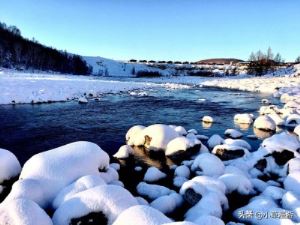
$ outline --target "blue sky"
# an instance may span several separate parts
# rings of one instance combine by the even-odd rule
[[[296,57],[300,55],[300,0],[295,0],[0,0],[0,21],[19,27],[25,37],[37,39],[41,43],[82,55],[101,56],[116,59],[123,59],[186,60],[194,61],[200,59],[216,57],[231,57],[247,59],[251,51],[255,51],[259,49],[266,50],[270,45],[275,52],[280,52],[285,59],[294,61]]]

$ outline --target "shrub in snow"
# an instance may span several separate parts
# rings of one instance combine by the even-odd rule
[[[140,182],[137,186],[137,190],[138,194],[139,194],[148,198],[149,199],[153,200],[158,198],[159,197],[170,194],[172,192],[169,188],[159,185],[152,184],[148,184],[144,182]]]
[[[114,225],[128,225],[130,222],[130,225],[159,225],[172,222],[173,221],[164,215],[164,214],[157,210],[151,207],[143,205],[144,206],[140,205],[138,206],[134,206],[129,208],[121,213],[117,218],[113,224]]]
[[[285,126],[288,126],[297,127],[295,126],[300,125],[300,115],[298,114],[293,114],[289,115],[286,119],[285,124]]]
[[[78,103],[83,104],[89,103],[88,102],[87,98],[83,97],[81,97],[78,99]]]
[[[76,194],[78,193],[94,187],[97,186],[102,185],[106,185],[106,182],[98,175],[88,175],[83,177],[82,177],[77,180],[71,184],[62,189],[58,194],[54,200],[52,206],[53,204],[53,208],[56,209],[65,201],[71,198]]]
[[[28,199],[24,199],[20,198],[21,199],[15,199],[13,200],[0,205],[0,224],[4,225],[37,225],[35,224],[44,225],[51,225],[53,224],[50,218],[43,209],[42,209],[34,202]]]
[[[115,158],[122,159],[128,158],[130,155],[131,153],[132,155],[134,151],[130,145],[124,145],[120,147],[118,151],[118,152],[113,155]]]
[[[167,177],[167,175],[159,170],[159,169],[155,167],[151,167],[149,168],[148,168],[144,176],[144,181],[150,182],[154,182],[162,179],[166,177]]]
[[[226,193],[231,193],[235,191],[242,195],[248,195],[251,193],[253,193],[253,187],[251,181],[246,177],[245,176],[231,173],[228,173],[223,175],[218,178],[219,179],[225,184],[226,188]]]
[[[284,182],[284,186],[285,190],[291,191],[298,195],[300,195],[300,171],[296,171],[296,172],[291,173],[285,178]]]
[[[191,167],[192,170],[197,172],[198,175],[217,176],[223,175],[225,167],[223,163],[219,158],[212,154],[208,153],[204,153],[199,155],[198,155],[194,161]]]
[[[167,148],[167,144],[172,140],[179,136],[177,132],[174,129],[167,125],[160,124],[156,124],[147,127],[140,132],[139,133],[137,139],[135,139],[138,144],[140,145],[144,145],[148,150],[152,150],[156,151],[160,150],[164,150]]]
[[[223,143],[224,139],[220,136],[217,134],[212,135],[209,139],[208,142],[207,142],[210,149],[214,148],[216,145],[219,145]]]
[[[240,138],[244,135],[242,133],[234,129],[227,129],[224,134],[229,137],[231,138],[238,139],[236,138]]]
[[[135,142],[139,140],[135,140],[138,136],[139,134],[145,127],[141,125],[136,125],[132,127],[127,131],[125,138],[126,138],[126,141],[129,146],[130,145],[134,145],[139,146],[137,145],[142,145],[145,143],[137,143]]]
[[[202,143],[195,137],[196,138],[182,137],[177,137],[169,142],[167,146],[165,154],[168,156],[174,155],[188,150],[192,148],[196,145],[200,145]]]
[[[218,145],[213,148],[212,153],[219,157],[222,160],[230,160],[242,157],[249,154],[249,153],[248,149],[237,145],[222,144],[224,145]]]
[[[0,185],[5,181],[17,176],[20,172],[21,171],[21,167],[19,162],[17,158],[16,158],[14,154],[7,150],[3,149],[0,148]]]
[[[211,116],[204,116],[202,119],[203,122],[209,123],[213,123],[214,120],[213,119]]]
[[[30,158],[25,164],[21,172],[20,179],[26,180],[29,179],[33,182],[30,183],[36,183],[35,191],[39,193],[43,193],[43,201],[45,205],[40,206],[45,207],[52,202],[60,190],[75,180],[85,175],[99,174],[99,170],[106,170],[109,165],[109,156],[98,145],[88,142],[81,142],[76,142],[51,150],[37,154]],[[22,195],[25,199],[27,195],[30,198],[32,194],[30,189],[24,189]],[[15,191],[14,190],[15,186],[14,185],[12,191],[9,195],[10,198],[14,198],[19,196],[14,196]]]
[[[179,194],[175,193],[171,193],[171,194],[164,196],[162,196],[156,199],[150,203],[150,207],[151,206],[156,209],[165,214],[168,214],[174,212],[175,209],[182,205],[183,201],[182,196]]]
[[[101,185],[78,193],[69,199],[62,203],[59,207],[55,212],[52,219],[54,224],[65,225],[69,225],[72,220],[76,219],[80,225],[83,221],[89,221],[90,219],[97,218],[99,224],[106,224],[110,225],[114,222],[118,215],[128,208],[138,204],[135,198],[125,189],[121,187],[113,185]],[[96,218],[96,214],[98,214]]]
[[[259,116],[254,122],[254,126],[253,124],[254,128],[256,128],[261,130],[270,131],[275,131],[276,127],[276,126],[275,122],[268,116],[267,115],[263,116]]]
[[[253,116],[252,114],[244,113],[242,114],[236,114],[234,117],[234,122],[242,124],[249,124],[253,123]]]

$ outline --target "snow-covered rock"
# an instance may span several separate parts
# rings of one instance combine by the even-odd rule
[[[231,173],[227,173],[217,178],[220,179],[226,186],[226,193],[231,193],[235,191],[236,191],[242,195],[248,195],[251,193],[253,193],[253,187],[251,181],[246,177],[242,175],[239,175]]]
[[[144,176],[144,181],[149,182],[154,182],[162,179],[166,177],[167,177],[167,175],[159,170],[158,168],[151,166],[153,167],[149,167],[146,172]]]
[[[147,127],[137,134],[138,135],[137,139],[135,139],[138,143],[140,145],[144,145],[148,150],[152,150],[156,151],[161,150],[166,150],[168,143],[179,136],[177,132],[174,129],[167,125],[161,124],[155,124]]]
[[[197,173],[198,175],[215,176],[219,176],[223,174],[225,169],[225,167],[223,163],[219,158],[212,154],[208,153],[205,153],[198,155],[194,161],[191,167],[191,169]]]
[[[187,166],[183,165],[179,166],[175,169],[174,175],[177,176],[182,177],[189,178],[190,174],[190,170]]]
[[[214,216],[208,215],[203,215],[199,217],[193,221],[195,224],[200,225],[225,225],[225,223],[219,218]]]
[[[298,135],[298,136],[300,140],[300,125],[297,125],[294,130],[294,133]]]
[[[131,154],[133,154],[134,151],[130,145],[124,145],[122,146],[121,146],[117,152],[118,153],[116,153],[113,155],[115,158],[122,159],[128,158]]]
[[[55,198],[52,205],[54,209],[56,209],[64,202],[71,198],[78,193],[94,187],[97,186],[102,185],[106,185],[106,182],[98,175],[88,175],[80,178],[71,184],[62,189]]]
[[[189,138],[190,135],[186,137],[179,137],[175,138],[168,143],[165,154],[168,156],[169,156],[182,152],[186,151],[191,148],[192,148],[196,145],[201,143],[196,137],[194,138]]]
[[[299,190],[300,184],[300,171],[296,171],[296,172],[291,173],[285,178],[284,182],[284,186],[285,190],[291,191],[298,195],[300,195],[300,188]]]
[[[11,178],[15,177],[20,173],[21,169],[20,163],[14,154],[7,150],[3,149],[0,148],[0,186],[2,182],[6,180],[10,180]],[[0,192],[1,194],[1,190]]]
[[[91,213],[97,213],[102,215],[104,221],[108,222],[105,224],[111,225],[122,212],[132,206],[138,205],[137,200],[125,189],[121,187],[113,185],[101,185],[78,193],[69,199],[62,203],[59,207],[55,212],[53,216],[53,223],[61,225],[69,225],[72,219],[78,219]]]
[[[244,135],[242,133],[234,129],[228,129],[226,130],[225,130],[224,134],[229,137],[231,138],[238,139],[236,138],[240,138]]]
[[[202,121],[208,123],[213,123],[214,120],[213,119],[211,116],[204,116],[203,118],[202,116]]]
[[[164,215],[164,214],[157,210],[149,206],[141,205],[137,206],[134,206],[129,208],[121,213],[117,218],[113,224],[114,225],[128,225],[129,220],[130,221],[130,225],[159,225],[172,222],[173,221]]]
[[[137,186],[137,192],[141,195],[146,197],[152,200],[156,199],[162,196],[170,194],[172,191],[168,188],[160,185],[152,184],[148,184],[144,182],[140,182]]]
[[[163,196],[160,197],[151,202],[150,205],[151,206],[156,209],[165,214],[168,214],[174,212],[175,209],[182,205],[183,201],[183,199],[181,195],[176,193],[171,193],[171,194]]]
[[[21,172],[20,179],[21,185],[14,185],[11,192],[7,198],[12,199],[19,198],[20,196],[31,199],[32,195],[41,195],[34,199],[40,206],[45,207],[52,203],[52,202],[60,190],[82,176],[99,174],[99,170],[106,170],[109,165],[109,156],[97,145],[93,143],[81,141],[82,142],[76,142],[69,144],[44,152],[37,154],[32,157],[25,163]],[[38,194],[32,194],[33,189]]]
[[[36,203],[28,199],[24,199],[20,198],[19,199],[15,199],[0,205],[0,224],[3,225],[37,225],[35,224],[44,225],[53,225],[51,218],[47,215],[45,211],[39,207]]]
[[[298,125],[300,125],[300,115],[298,114],[291,114],[286,118],[285,125],[285,126],[289,126],[296,127]]]
[[[254,126],[253,124],[254,128],[255,128],[268,131],[274,131],[276,128],[276,124],[269,116],[265,115],[266,116],[259,116],[254,122]]]
[[[88,102],[88,101],[86,97],[81,97],[78,99],[78,103],[83,104],[89,103]]]
[[[178,126],[174,128],[177,133],[181,136],[187,135],[187,132],[184,127],[180,126]]]
[[[207,143],[208,143],[209,148],[211,148],[211,149],[215,147],[217,145],[223,144],[224,140],[220,135],[216,134],[212,135],[209,139]]]
[[[230,160],[242,157],[250,154],[247,148],[238,145],[230,144],[224,144],[222,145],[218,145],[213,148],[212,153],[219,157],[222,160]]]
[[[144,126],[140,125],[134,125],[136,126],[131,127],[127,132],[125,137],[126,139],[127,144],[130,145],[143,145],[143,143],[140,144],[135,142],[139,140],[135,140],[140,132],[145,128]]]

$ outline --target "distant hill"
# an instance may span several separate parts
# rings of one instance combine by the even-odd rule
[[[235,64],[240,62],[244,62],[243,60],[232,58],[214,58],[212,59],[208,59],[197,61],[196,64],[211,64],[209,65],[216,64],[221,64],[219,65],[228,64]]]
[[[21,36],[21,32],[17,27],[13,26],[8,26],[4,23],[0,23],[0,67],[24,70],[35,69],[33,70],[51,71],[63,73],[73,74],[84,75],[90,74],[91,68],[87,64],[82,58],[81,56],[70,54],[64,51],[60,51],[50,47],[41,44],[34,40],[29,40]]]

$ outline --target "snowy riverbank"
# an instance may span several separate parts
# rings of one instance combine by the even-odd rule
[[[175,88],[187,88],[187,85],[194,85],[235,89],[245,91],[274,93],[281,88],[285,93],[289,89],[293,89],[295,93],[299,91],[300,83],[300,77],[243,77],[241,76],[225,78],[210,78],[182,76],[176,77],[146,78],[124,78],[124,80],[116,80],[116,78],[105,78],[90,76],[88,77],[84,76],[64,75],[42,74],[20,73],[12,71],[2,71],[0,75],[0,90],[1,88],[0,104],[36,103],[43,103],[61,101],[77,100],[80,99],[85,101],[85,98],[98,98],[103,94],[125,92],[138,89],[144,89],[156,87]]]

